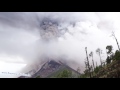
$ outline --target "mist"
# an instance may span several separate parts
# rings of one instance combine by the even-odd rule
[[[45,61],[52,59],[57,61],[61,61],[71,66],[71,67],[76,70],[79,66],[81,70],[81,72],[84,71],[85,67],[85,63],[84,62],[86,58],[85,47],[89,48],[88,49],[88,55],[92,50],[93,52],[94,60],[99,66],[100,62],[99,57],[95,52],[97,48],[101,48],[103,50],[102,59],[104,62],[105,60],[107,55],[106,54],[106,46],[108,45],[112,45],[114,49],[114,52],[117,48],[118,50],[115,40],[111,37],[110,36],[112,31],[115,31],[116,36],[118,40],[118,42],[120,41],[119,32],[120,26],[119,28],[120,19],[119,17],[120,13],[116,12],[0,12],[0,57],[1,57],[0,61],[3,61],[8,63],[12,62],[13,63],[21,63],[28,64],[26,65],[28,66],[21,70],[25,72],[35,68],[42,65]],[[92,63],[91,58],[89,58],[91,65]],[[6,57],[9,59],[2,59]],[[10,59],[13,58],[15,59]]]

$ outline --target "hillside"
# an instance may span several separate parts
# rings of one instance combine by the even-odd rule
[[[42,78],[54,78],[56,75],[65,70],[68,70],[72,72],[72,76],[75,77],[76,77],[81,74],[79,73],[70,67],[66,65],[61,62],[57,62],[53,60],[46,62],[41,68],[38,72],[33,75],[32,78],[35,78],[39,76]]]
[[[114,61],[108,65],[104,66],[97,74],[92,77],[97,78],[119,78],[120,76],[120,60],[116,60],[118,61]]]
[[[120,60],[117,60],[113,61],[109,64],[107,64],[101,67],[101,66],[96,67],[94,71],[92,72],[88,73],[90,72],[88,72],[85,73],[80,76],[82,78],[90,78],[90,73],[91,73],[91,79],[92,78],[120,78]]]

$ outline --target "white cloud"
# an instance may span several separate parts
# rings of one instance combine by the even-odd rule
[[[25,67],[26,65],[27,64],[13,63],[7,63],[3,61],[0,61],[0,67],[1,65],[0,70],[0,78],[11,78],[20,76],[18,75],[19,71]],[[3,60],[4,59],[10,60],[11,58],[5,57],[7,58],[0,58],[1,59]],[[16,75],[14,74],[1,73],[3,72],[16,73]],[[17,57],[16,60],[18,60]],[[12,59],[12,60],[13,60],[14,59]]]

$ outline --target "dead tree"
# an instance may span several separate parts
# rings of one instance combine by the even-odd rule
[[[87,47],[85,47],[87,60],[88,66],[90,77],[91,78],[90,68],[88,56],[87,51]]]
[[[115,38],[118,48],[119,52],[120,50],[120,49],[118,41],[114,33],[115,32],[112,32],[112,36]]]
[[[100,58],[101,68],[102,66],[102,62],[101,57],[102,51],[99,47],[96,51],[97,55],[98,54]]]
[[[93,58],[93,53],[92,51],[89,55],[89,57],[92,57],[92,59],[93,69],[94,71],[95,67]]]

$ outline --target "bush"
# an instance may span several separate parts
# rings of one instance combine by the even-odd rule
[[[56,76],[58,78],[68,78],[72,77],[72,72],[67,70],[65,70],[63,71]]]
[[[116,50],[114,57],[114,60],[120,60],[120,51]]]
[[[38,78],[42,78],[39,76],[35,77]]]
[[[94,70],[95,73],[98,73],[102,67],[101,66],[97,66]]]

